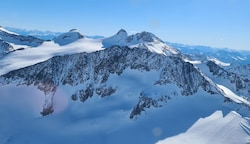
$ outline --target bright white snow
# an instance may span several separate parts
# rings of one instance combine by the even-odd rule
[[[176,54],[180,53],[178,51],[162,42],[151,33],[143,32],[153,39],[153,42],[148,42],[141,39],[137,40],[136,35],[129,36],[132,38],[132,41],[128,43],[125,38],[128,38],[127,31],[121,30],[115,35],[111,37],[104,39],[97,39],[81,38],[69,44],[60,46],[56,43],[52,41],[48,41],[39,46],[34,48],[27,46],[11,44],[15,49],[24,48],[24,50],[19,50],[11,53],[0,59],[0,76],[14,70],[29,66],[41,62],[48,60],[54,56],[70,54],[78,53],[83,52],[92,52],[102,50],[108,46],[117,44],[121,46],[128,46],[132,48],[136,47],[145,48],[153,52],[166,55]],[[77,31],[70,31],[68,34],[74,33],[79,34]],[[75,34],[72,38],[74,40],[76,39]],[[142,33],[137,33],[137,35],[142,35]],[[8,30],[1,28],[6,31]]]
[[[0,26],[0,31],[3,31],[10,34],[19,35],[19,34],[12,32],[9,31]]]
[[[193,61],[188,59],[184,59],[185,62],[188,62],[195,65],[197,64],[201,64],[201,61],[197,60],[193,60]]]
[[[2,75],[11,71],[14,70],[28,66],[47,60],[53,56],[70,54],[84,52],[92,52],[100,50],[103,50],[101,40],[99,40],[84,38],[85,39],[80,39],[68,45],[62,46],[60,46],[51,41],[49,42],[44,42],[41,46],[34,48],[30,48],[23,50],[21,50],[11,53],[0,59],[0,75]]]
[[[167,138],[164,140],[158,142],[155,144],[180,144],[184,143],[191,144],[246,144],[250,142],[250,124],[249,126],[250,119],[241,117],[238,113],[234,112],[233,111],[229,113],[224,117],[222,111],[216,111],[210,116],[205,118],[201,118],[190,128],[184,133],[171,137]]]
[[[226,63],[219,60],[215,58],[208,58],[208,60],[212,61],[216,64],[220,66],[230,66],[231,64],[230,63]]]
[[[224,92],[224,96],[232,100],[237,103],[243,103],[249,106],[250,108],[250,102],[243,98],[244,97],[239,96],[234,93],[229,89],[226,87],[222,85],[217,84],[217,85],[221,90],[223,94]]]
[[[103,39],[103,47],[107,48],[113,45],[126,46],[130,47],[131,48],[135,48],[139,47],[140,48],[144,48],[156,53],[165,55],[178,54],[179,52],[175,49],[169,46],[163,42],[153,34],[147,32],[137,33],[133,35],[128,35],[128,34],[125,30],[121,29],[116,35]]]
[[[149,51],[154,52],[159,54],[168,55],[166,56],[173,54],[178,54],[178,52],[173,48],[169,46],[164,43],[161,42],[156,39],[154,39],[154,42],[146,42],[133,45],[129,45],[130,48],[134,48],[136,47],[148,49]]]

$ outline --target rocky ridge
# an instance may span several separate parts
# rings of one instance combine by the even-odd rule
[[[42,115],[46,115],[53,112],[53,96],[56,90],[59,85],[68,85],[73,87],[77,85],[85,85],[85,88],[75,91],[71,96],[73,100],[79,100],[83,102],[95,95],[103,97],[111,95],[116,92],[117,87],[111,87],[106,85],[106,83],[109,79],[111,75],[121,75],[125,69],[131,69],[146,73],[153,70],[158,72],[160,78],[155,83],[155,85],[161,85],[174,84],[178,86],[182,95],[187,96],[191,95],[197,92],[199,88],[201,88],[211,94],[219,93],[218,92],[215,87],[208,82],[203,76],[200,71],[191,64],[181,59],[183,58],[172,56],[166,56],[153,53],[145,49],[139,48],[132,49],[127,47],[114,46],[104,50],[91,53],[83,53],[54,57],[46,61],[34,65],[10,72],[1,76],[1,83],[4,84],[15,83],[18,85],[35,85],[39,89],[45,93],[45,102]],[[138,107],[135,114],[134,115],[139,114]],[[149,100],[144,103],[150,103],[153,101]],[[141,112],[145,108],[140,106]],[[142,105],[147,107],[148,104]],[[131,117],[133,119],[133,113]]]

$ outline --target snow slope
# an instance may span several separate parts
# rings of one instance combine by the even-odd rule
[[[224,92],[224,96],[232,100],[237,103],[242,103],[249,106],[250,108],[250,102],[245,99],[241,96],[239,96],[234,93],[229,89],[226,87],[222,85],[217,84],[217,85],[221,90],[223,94]]]
[[[60,46],[51,41],[47,42],[45,42],[40,46],[36,48],[32,48],[14,52],[9,54],[0,60],[0,75],[2,75],[13,70],[19,69],[28,66],[47,60],[52,57],[58,55],[63,55],[75,53],[86,52],[92,52],[104,49],[102,47],[101,41],[97,39],[97,40],[85,38],[86,39],[80,39],[76,41],[75,42],[65,46]]]
[[[12,32],[0,26],[0,31],[3,31],[7,33],[15,35],[19,35],[19,34]]]
[[[55,105],[55,112],[51,115],[45,117],[41,117],[38,112],[42,109],[42,102],[43,93],[34,87],[24,86],[17,87],[12,85],[0,86],[1,93],[0,100],[0,112],[1,116],[0,123],[0,144],[13,144],[34,143],[38,144],[71,143],[79,144],[83,143],[94,144],[122,144],[135,143],[152,144],[164,138],[172,136],[184,132],[196,121],[200,118],[207,116],[219,109],[225,112],[231,111],[228,107],[223,105],[224,98],[216,94],[212,96],[201,90],[196,94],[192,96],[181,96],[178,91],[176,95],[172,95],[170,99],[161,103],[162,107],[155,108],[153,107],[149,108],[136,119],[130,120],[131,107],[138,102],[138,95],[142,90],[151,95],[152,97],[171,93],[178,88],[174,85],[168,84],[163,90],[160,85],[152,89],[152,83],[157,77],[154,72],[142,76],[142,72],[138,71],[125,71],[121,77],[113,75],[107,84],[111,86],[119,80],[117,93],[111,96],[102,98],[97,96],[94,96],[83,103],[71,100],[67,93],[71,87],[60,86],[55,95],[54,103]],[[17,100],[21,97],[23,99]]]
[[[248,118],[244,118],[240,115],[237,113],[232,111],[225,116],[224,117],[222,111],[216,111],[211,115],[205,118],[201,118],[190,128],[184,133],[171,137],[167,138],[164,140],[158,142],[155,144],[180,144],[182,143],[195,144],[246,144],[250,142],[250,119]]]
[[[210,58],[208,57],[207,59],[216,63],[217,65],[227,67],[225,66],[230,66],[230,63],[226,63],[219,60],[215,58]]]

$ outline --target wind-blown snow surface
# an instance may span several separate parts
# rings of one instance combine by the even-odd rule
[[[2,75],[13,70],[14,70],[28,66],[47,60],[52,57],[58,55],[63,55],[76,53],[85,52],[92,52],[104,49],[102,47],[101,40],[97,40],[85,38],[76,41],[75,42],[68,45],[63,46],[59,46],[59,45],[54,43],[53,41],[45,42],[40,46],[35,48],[32,48],[14,52],[7,55],[4,58],[0,59],[0,75]]]
[[[223,115],[222,111],[217,111],[211,115],[210,116],[205,118],[201,118],[190,128],[184,133],[178,135],[173,137],[167,138],[164,140],[158,142],[155,144],[179,144],[183,143],[194,144],[246,144],[250,142],[250,124],[249,126],[250,119],[248,118],[244,118],[237,113],[235,112],[231,112],[224,116]]]

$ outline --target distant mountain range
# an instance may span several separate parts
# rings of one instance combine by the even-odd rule
[[[0,142],[5,144],[40,143],[100,143],[104,144],[121,143],[141,143],[145,144],[160,143],[180,143],[182,139],[188,139],[190,135],[189,143],[206,143],[212,138],[212,143],[221,143],[234,144],[236,141],[240,143],[248,143],[250,138],[250,127],[249,123],[250,111],[250,74],[249,52],[236,51],[225,49],[217,49],[201,46],[191,46],[166,42],[149,32],[142,32],[130,35],[123,28],[111,37],[87,37],[76,29],[63,33],[55,33],[47,32],[48,37],[37,37],[24,30],[16,31],[0,27],[0,113],[3,118],[0,121]],[[38,31],[36,34],[47,34]]]
[[[184,54],[189,56],[190,59],[198,59],[215,58],[222,61],[226,63],[237,64],[249,64],[250,62],[250,49],[249,51],[245,50],[236,50],[224,48],[214,48],[206,46],[194,46],[182,44],[167,42],[165,42],[169,45],[179,50]]]
[[[9,27],[3,27],[7,30],[17,33],[21,35],[28,36],[28,35],[32,36],[45,40],[52,40],[53,38],[62,34],[66,32],[55,32],[47,31],[33,30],[29,30],[17,28]],[[87,36],[85,37],[97,39],[99,38],[103,38],[105,37],[101,36],[95,35],[97,36]]]

